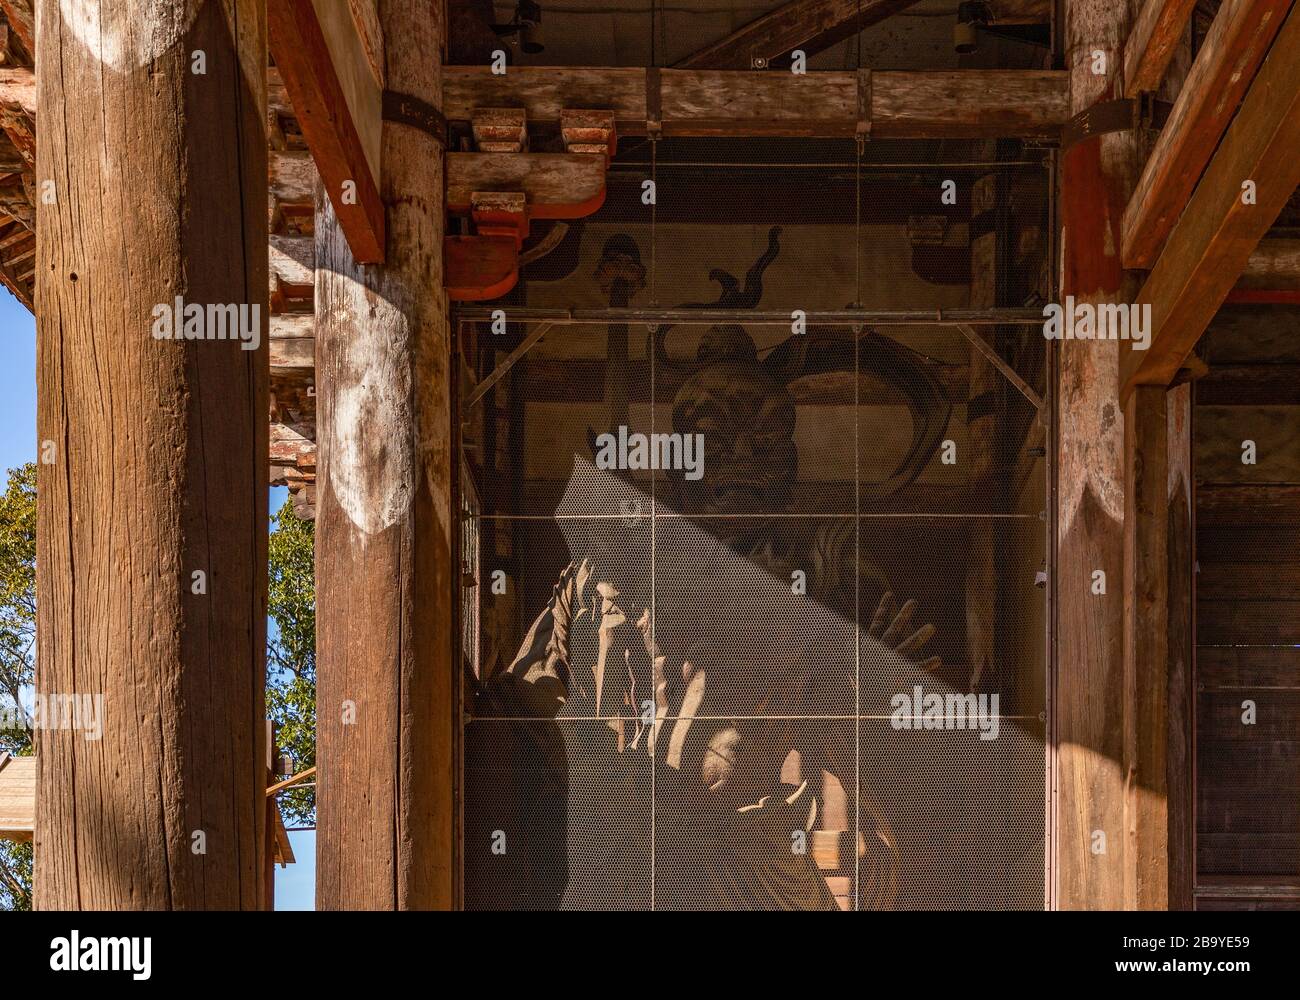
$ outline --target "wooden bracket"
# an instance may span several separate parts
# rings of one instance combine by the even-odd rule
[[[617,135],[613,111],[562,109],[560,121],[562,137],[568,152],[578,154],[604,154],[606,167],[617,151]]]
[[[529,232],[529,223],[525,195],[521,192],[473,192],[471,196],[471,216],[478,234],[484,236],[500,236],[513,238],[517,248],[521,248]]]
[[[518,246],[514,238],[507,236],[474,235],[445,237],[444,244],[445,281],[449,297],[452,301],[484,301],[497,298],[507,293],[517,283],[519,254]]]
[[[526,111],[520,107],[499,109],[475,109],[471,124],[475,147],[479,152],[512,153],[526,152],[528,148],[528,136],[526,124]]]

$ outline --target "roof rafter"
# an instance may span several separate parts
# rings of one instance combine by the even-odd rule
[[[1237,114],[1165,246],[1136,302],[1151,304],[1153,337],[1147,351],[1128,351],[1121,364],[1121,382],[1125,399],[1138,384],[1169,384],[1246,267],[1248,261],[1300,181],[1300,79],[1300,14],[1291,10]],[[1243,185],[1253,181],[1254,199],[1243,198]]]
[[[791,0],[677,63],[676,69],[760,69],[797,48],[811,55],[832,45],[915,4],[919,0]]]
[[[1219,11],[1128,203],[1123,218],[1122,257],[1126,268],[1150,268],[1195,187],[1265,56],[1294,0],[1226,0]]]

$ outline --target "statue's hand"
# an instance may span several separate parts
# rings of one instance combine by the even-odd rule
[[[569,564],[561,574],[553,589],[552,599],[531,626],[514,660],[495,682],[496,693],[514,703],[514,710],[531,717],[554,717],[566,701],[571,680],[569,643],[571,625],[582,609],[584,588],[591,571],[591,565],[585,561],[581,565]]]
[[[902,657],[915,660],[916,655],[933,636],[936,630],[934,624],[925,624],[908,636],[907,631],[916,608],[916,600],[908,599],[901,607],[897,609],[893,594],[887,590],[882,596],[867,631],[868,636],[876,639]],[[941,666],[941,659],[936,655],[920,662],[920,667],[928,672],[933,672]]]

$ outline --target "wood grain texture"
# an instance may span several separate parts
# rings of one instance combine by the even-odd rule
[[[1192,385],[1182,384],[1165,393],[1167,438],[1166,455],[1167,630],[1167,744],[1165,757],[1168,810],[1168,904],[1170,910],[1191,910],[1194,906],[1195,864],[1194,849],[1194,669],[1195,657],[1194,612],[1196,593],[1195,539],[1192,512],[1194,490],[1192,434]]]
[[[442,149],[432,137],[406,125],[384,123],[382,156],[390,254],[384,266],[361,266],[349,251],[332,204],[318,197],[316,317],[319,462],[316,583],[318,624],[318,768],[317,904],[320,909],[419,909],[451,907],[454,859],[452,563],[450,337],[443,286],[444,172]],[[441,7],[416,0],[388,0],[380,5],[389,87],[441,106],[439,55],[444,31]]]
[[[1168,428],[1164,387],[1147,387],[1131,396],[1125,408],[1124,637],[1126,820],[1126,869],[1132,868],[1132,898],[1125,903],[1139,909],[1166,909],[1168,905],[1168,834],[1167,805],[1169,586],[1167,494]]]
[[[35,28],[35,18],[33,0],[0,0],[0,7],[11,30],[20,40],[27,53],[34,57],[36,53]]]
[[[1148,351],[1131,351],[1125,358],[1121,372],[1125,394],[1136,384],[1169,384],[1243,271],[1249,257],[1300,182],[1300,48],[1300,16],[1290,12],[1238,112],[1177,223],[1138,298],[1152,306],[1153,339]],[[1245,180],[1254,180],[1258,197],[1254,204],[1242,204],[1242,187]]]
[[[359,89],[362,75],[370,81],[369,70],[352,63],[364,61],[358,45],[356,52],[332,50],[325,29],[326,24],[338,25],[331,19],[323,23],[318,16],[317,0],[271,0],[267,3],[271,48],[284,86],[324,186],[359,262],[370,263],[381,261],[384,247],[384,208],[376,181],[381,155],[375,151],[375,121],[379,112],[377,87],[366,101],[349,100],[348,91]],[[352,22],[344,7],[340,16],[350,28]]]
[[[1227,0],[1220,9],[1158,139],[1125,212],[1122,255],[1127,268],[1151,268],[1188,201],[1274,39],[1294,0]]]
[[[262,905],[265,832],[264,691],[267,551],[267,278],[265,85],[266,29],[262,5],[252,0],[209,0],[187,21],[183,0],[125,0],[100,6],[101,61],[61,16],[61,3],[40,3],[38,106],[43,129],[37,176],[52,179],[59,196],[38,217],[37,320],[38,437],[55,447],[55,462],[39,465],[37,692],[103,695],[103,738],[92,742],[73,729],[39,733],[35,900],[42,909],[255,909]],[[153,308],[180,295],[189,303],[246,303],[261,310],[260,348],[247,351],[234,340],[162,340],[152,337]],[[190,72],[190,52],[207,53],[206,75]],[[142,54],[141,23],[159,27]],[[206,593],[193,593],[194,572],[206,573]],[[196,830],[206,835],[206,854],[191,850]]]
[[[1062,909],[1122,908],[1134,905],[1134,889],[1126,823],[1124,623],[1124,415],[1116,392],[1117,341],[1066,341],[1059,344],[1057,582],[1057,746],[1056,861],[1057,905]],[[1134,290],[1119,264],[1119,220],[1141,166],[1140,152],[1132,133],[1112,133],[1083,141],[1064,154],[1061,187],[1064,283],[1061,292],[1092,303],[1130,300]],[[1066,7],[1065,41],[1070,77],[1070,111],[1076,113],[1113,94],[1130,25],[1128,6],[1104,0],[1071,0]],[[1106,52],[1109,77],[1092,74],[1093,51]],[[1093,594],[1094,572],[1105,573],[1106,594]],[[1105,837],[1105,853],[1094,853],[1098,832]]]
[[[1300,484],[1300,406],[1221,406],[1199,405],[1197,415],[1197,477],[1203,483]],[[1254,462],[1244,462],[1246,441],[1254,442]]]
[[[1197,490],[1197,524],[1203,527],[1222,525],[1249,525],[1257,522],[1276,525],[1300,525],[1300,485],[1240,485],[1200,484]]]
[[[446,157],[447,188],[446,197],[447,210],[454,214],[469,214],[471,195],[477,192],[520,192],[525,195],[530,218],[572,219],[588,215],[600,208],[604,201],[606,185],[606,164],[603,156],[573,153],[449,153]]]
[[[1055,136],[1067,117],[1066,74],[1058,71],[967,70],[957,71],[871,73],[871,133],[899,137],[988,136]],[[667,135],[852,136],[858,126],[858,75],[854,72],[819,72],[802,75],[750,71],[661,70],[661,123]],[[445,113],[450,120],[471,122],[476,109],[522,107],[533,124],[558,125],[562,110],[592,108],[613,111],[619,135],[646,133],[646,70],[634,68],[518,67],[498,77],[482,66],[445,67]]]
[[[6,752],[0,752],[0,839],[20,841],[30,841],[33,836],[35,820],[36,775],[36,757],[10,757]]]
[[[1300,290],[1300,239],[1284,238],[1265,238],[1259,242],[1248,258],[1245,268],[1235,287],[1239,289],[1259,289]]]
[[[811,55],[914,5],[918,0],[793,0],[757,18],[718,41],[699,50],[676,64],[678,68],[741,70],[762,67],[797,48]]]
[[[1195,0],[1145,0],[1124,48],[1124,96],[1133,97],[1142,92],[1156,92],[1177,50],[1185,41]]]

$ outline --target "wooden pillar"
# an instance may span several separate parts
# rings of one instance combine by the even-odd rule
[[[1192,385],[1186,382],[1165,393],[1167,438],[1166,453],[1167,481],[1166,525],[1167,565],[1167,722],[1168,744],[1165,756],[1168,799],[1168,909],[1192,910],[1195,867],[1193,831],[1193,788],[1194,628],[1195,547],[1194,542],[1192,440]]]
[[[317,904],[322,909],[417,909],[449,907],[452,903],[453,683],[450,335],[443,281],[444,186],[442,145],[408,124],[383,124],[381,193],[386,209],[386,264],[361,266],[354,263],[328,199],[317,192],[316,299],[319,476],[316,546],[318,763]],[[379,4],[388,88],[440,107],[443,7],[423,0],[384,0]]]
[[[1122,908],[1132,900],[1126,896],[1125,773],[1125,695],[1123,645],[1124,513],[1124,414],[1118,398],[1118,340],[1063,340],[1059,345],[1059,380],[1056,721],[1058,790],[1055,859],[1057,903],[1063,909]],[[1142,167],[1137,140],[1131,131],[1089,137],[1066,151],[1062,158],[1061,205],[1064,294],[1084,303],[1132,301],[1136,283],[1121,270],[1120,251],[1122,213]],[[1132,22],[1132,0],[1067,0],[1064,36],[1072,115],[1120,93],[1124,43]]]
[[[1131,395],[1125,409],[1124,639],[1125,691],[1125,828],[1126,834],[1125,905],[1141,909],[1168,909],[1168,851],[1167,799],[1169,591],[1168,540],[1168,440],[1165,386],[1142,386]]]
[[[42,909],[255,909],[262,903],[264,835],[264,680],[267,550],[267,172],[264,10],[257,0],[123,0],[89,6],[92,16],[64,19],[68,4],[40,3],[37,36],[39,144],[36,179],[41,198],[36,274],[39,467],[37,696],[77,696],[83,722],[99,713],[99,739],[86,728],[39,731],[35,898]],[[182,299],[204,339],[165,339],[166,321]],[[257,336],[217,340],[221,318]]]

